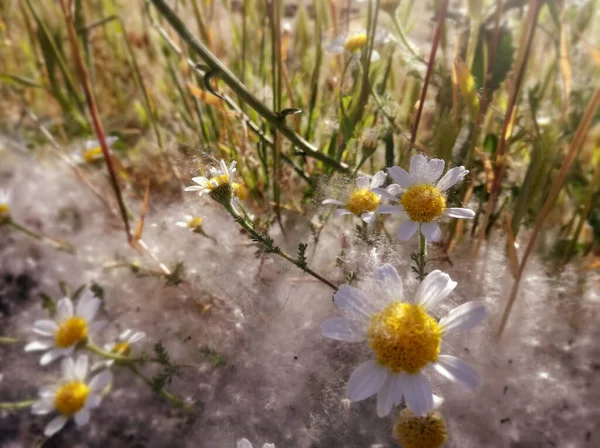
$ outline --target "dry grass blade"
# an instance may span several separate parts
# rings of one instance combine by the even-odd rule
[[[519,262],[518,255],[516,250],[514,234],[513,235],[511,224],[511,220],[509,214],[505,208],[505,229],[507,233],[507,248],[509,267],[513,278],[517,277],[519,269]]]
[[[497,334],[498,338],[501,336],[505,328],[512,309],[516,300],[520,284],[526,264],[535,244],[537,238],[547,216],[555,203],[559,193],[563,186],[567,174],[579,150],[590,127],[593,118],[596,111],[600,105],[600,87],[594,93],[585,113],[580,123],[567,155],[562,163],[561,168],[549,194],[540,213],[524,254],[504,312],[501,321]]]

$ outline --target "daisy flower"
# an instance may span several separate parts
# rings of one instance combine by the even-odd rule
[[[237,442],[237,448],[252,448],[252,445],[247,439],[243,438]],[[267,443],[263,444],[262,448],[275,448],[275,445],[270,443]]]
[[[429,161],[421,153],[411,157],[409,173],[397,166],[387,168],[388,173],[397,184],[391,184],[398,186],[397,191],[403,190],[402,195],[399,199],[380,190],[377,192],[386,198],[399,203],[400,205],[384,205],[379,212],[383,214],[389,214],[396,213],[404,215],[408,218],[399,228],[398,236],[400,240],[409,240],[419,228],[425,238],[429,241],[439,241],[441,237],[441,230],[436,220],[443,216],[461,219],[472,219],[475,214],[473,210],[466,208],[447,207],[444,192],[462,180],[469,172],[463,166],[452,168],[438,181],[444,170],[445,162],[440,159],[433,159]]]
[[[380,206],[381,198],[381,190],[391,198],[396,191],[397,186],[388,187],[387,189],[379,188],[385,181],[387,176],[383,171],[379,171],[370,179],[366,176],[357,176],[356,183],[357,188],[353,190],[346,202],[334,199],[325,199],[322,204],[331,204],[343,207],[335,210],[334,215],[339,216],[353,214],[359,217],[366,223],[372,223],[375,219],[375,212],[379,212],[384,206]]]
[[[79,427],[87,424],[90,418],[90,410],[97,408],[101,404],[102,393],[111,381],[112,377],[111,373],[105,370],[97,374],[88,383],[86,379],[88,372],[88,356],[80,355],[76,361],[69,357],[64,359],[61,366],[63,378],[59,383],[51,387],[41,388],[40,393],[40,399],[32,407],[32,414],[45,415],[57,410],[60,415],[56,417],[47,424],[44,431],[45,437],[50,437],[62,429],[72,416]]]
[[[431,412],[424,416],[415,416],[411,410],[407,408],[402,410],[393,428],[393,433],[394,437],[403,448],[420,448],[424,447],[431,448],[441,448],[446,441],[448,433],[446,422],[440,413],[436,411]]]
[[[405,301],[402,282],[396,270],[389,264],[384,264],[374,270],[375,290],[368,294],[354,287],[342,285],[334,296],[334,302],[344,313],[346,317],[337,317],[326,320],[321,326],[322,332],[326,337],[347,342],[368,342],[374,354],[374,359],[361,364],[352,374],[347,385],[347,393],[352,401],[360,401],[377,393],[377,414],[382,417],[389,414],[393,406],[400,404],[403,398],[407,406],[417,415],[423,416],[434,407],[434,398],[430,382],[421,370],[431,364],[440,374],[470,390],[474,390],[480,382],[477,372],[469,365],[457,358],[447,355],[439,355],[443,337],[458,330],[471,329],[485,319],[487,312],[482,303],[468,302],[454,309],[438,322],[428,313],[452,292],[458,283],[451,280],[449,275],[438,270],[431,272],[419,286],[412,302]]]
[[[237,161],[233,161],[228,168],[224,160],[221,160],[219,169],[212,167],[210,169],[210,178],[202,176],[191,178],[197,185],[186,187],[184,191],[199,191],[199,196],[203,196],[204,194],[208,194],[217,201],[225,204],[231,202],[234,195],[235,184],[234,180],[236,172],[236,168]]]
[[[25,351],[47,351],[40,359],[40,365],[47,365],[62,356],[71,356],[78,343],[86,341],[88,337],[93,335],[105,326],[106,321],[93,322],[101,303],[100,299],[96,298],[89,292],[85,292],[75,306],[69,297],[65,297],[58,302],[54,320],[47,319],[36,321],[33,326],[33,331],[42,338],[32,342],[25,347]]]
[[[8,190],[0,190],[0,220],[5,217],[8,217],[10,214],[10,196],[11,196]]]
[[[146,337],[145,333],[141,332],[134,332],[130,329],[127,329],[120,334],[115,342],[104,345],[104,350],[111,353],[125,357],[130,357],[132,350],[131,345],[138,342]],[[114,363],[114,359],[107,359],[99,362],[93,365],[91,369],[93,371],[97,370],[102,367],[110,368]]]
[[[179,221],[175,223],[177,226],[188,229],[192,232],[196,232],[200,231],[204,220],[202,217],[189,215],[184,215],[184,221]]]
[[[332,39],[325,48],[327,52],[334,55],[338,55],[346,53],[351,55],[353,59],[359,60],[362,48],[366,46],[368,37],[365,30],[357,30],[346,34],[339,35]],[[384,30],[377,29],[374,39],[374,44],[384,44],[393,40],[390,33]],[[378,52],[373,49],[371,56],[371,62],[375,62],[379,60],[380,56]]]
[[[101,146],[99,140],[89,140],[85,142],[84,148],[81,154],[77,153],[73,154],[73,158],[76,163],[86,163],[90,164],[103,158],[103,154]],[[106,136],[105,139],[109,150],[118,139],[118,137],[114,136]]]

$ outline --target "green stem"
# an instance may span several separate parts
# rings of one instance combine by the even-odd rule
[[[0,402],[0,410],[14,410],[25,409],[30,407],[38,400],[23,400],[25,401],[15,402]]]
[[[425,272],[425,268],[426,242],[425,238],[421,230],[421,223],[419,226],[419,249],[417,266],[418,268],[418,279],[421,283],[427,274]]]
[[[174,406],[186,409],[191,409],[191,407],[185,403],[182,399],[161,388],[157,392],[165,398],[169,400]],[[146,376],[139,371],[134,365],[128,365],[128,368],[145,383],[154,391],[151,379]]]
[[[89,351],[104,358],[110,359],[115,361],[121,364],[125,364],[130,365],[139,362],[144,361],[140,358],[131,358],[119,355],[105,350],[97,346],[92,342],[88,340],[86,347]]]
[[[416,59],[422,63],[427,64],[427,62],[413,47],[408,40],[403,30],[398,21],[395,13],[391,14],[392,19],[393,23],[403,44]]]
[[[7,217],[3,223],[7,224],[11,226],[17,230],[39,241],[46,242],[48,243],[57,249],[65,251],[71,253],[75,252],[74,246],[68,242],[62,242],[51,238],[43,234],[34,231],[18,223],[11,218],[13,217]]]
[[[278,247],[274,246],[268,242],[263,235],[256,231],[253,224],[238,214],[232,205],[225,205],[226,209],[232,216],[256,241],[260,241],[265,247],[270,249],[269,252],[273,253],[283,258],[288,261],[331,288],[336,292],[339,288],[332,282],[326,279],[311,269],[306,266],[301,265],[297,260]]]
[[[0,344],[17,344],[19,341],[19,339],[10,337],[0,337]]]
[[[349,172],[348,166],[321,152],[287,126],[278,113],[272,111],[255,97],[225,65],[209,51],[207,47],[191,33],[182,21],[168,5],[165,0],[150,0],[178,34],[203,61],[209,67],[211,71],[216,73],[238,96],[290,141],[305,155],[321,161],[343,172]]]

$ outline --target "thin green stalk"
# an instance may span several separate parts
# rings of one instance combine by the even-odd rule
[[[256,98],[223,63],[210,52],[207,47],[192,34],[182,21],[168,5],[165,0],[149,0],[170,24],[178,34],[203,61],[211,71],[215,73],[245,102],[300,150],[302,154],[316,159],[329,165],[342,172],[349,172],[349,167],[345,164],[337,161],[331,157],[321,152],[287,126],[278,113],[272,111]]]
[[[418,270],[418,279],[421,283],[426,276],[425,269],[426,261],[425,263],[426,249],[426,241],[421,229],[421,225],[420,223],[418,233],[419,231],[419,241],[418,264],[417,262]]]
[[[191,407],[185,403],[182,399],[171,393],[161,388],[157,392],[165,398],[169,400],[174,406],[186,409],[191,409]],[[135,365],[131,364],[127,366],[129,369],[153,390],[154,390],[152,380],[140,372]]]
[[[306,266],[301,264],[299,261],[282,250],[278,247],[273,245],[272,240],[268,239],[263,235],[255,230],[254,225],[243,217],[238,214],[231,204],[224,206],[227,211],[234,219],[240,225],[249,233],[253,240],[261,243],[265,247],[265,251],[269,253],[273,253],[283,258],[288,261],[331,288],[336,292],[339,288],[332,282],[326,279],[311,269]]]
[[[10,337],[0,337],[0,344],[7,344],[5,345],[13,344],[17,344],[19,341],[19,339]]]
[[[113,360],[121,364],[133,364],[144,360],[140,358],[131,358],[107,351],[97,346],[92,342],[88,340],[86,347],[89,351],[97,355],[107,359]]]
[[[6,224],[11,226],[17,230],[23,233],[36,240],[48,243],[57,249],[65,251],[71,253],[75,253],[75,247],[71,243],[62,241],[56,240],[45,235],[41,233],[36,232],[20,224],[15,221],[10,216],[6,218],[0,224]]]
[[[0,410],[14,410],[25,409],[31,407],[38,400],[23,400],[25,401],[15,402],[0,402]]]
[[[427,62],[414,48],[408,40],[401,26],[398,21],[397,16],[394,12],[393,14],[390,14],[392,18],[393,23],[403,44],[415,58],[417,60],[427,65]]]

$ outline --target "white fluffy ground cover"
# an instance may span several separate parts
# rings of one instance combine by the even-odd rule
[[[186,266],[185,284],[170,288],[158,277],[137,278],[128,268],[110,266],[136,259],[152,264],[128,247],[118,219],[110,216],[100,201],[76,179],[68,168],[6,149],[1,153],[0,187],[12,190],[12,212],[16,219],[53,236],[71,241],[78,248],[75,255],[59,251],[7,228],[0,228],[0,335],[30,340],[32,323],[45,314],[38,295],[41,291],[59,298],[58,280],[64,280],[73,287],[94,282],[105,288],[102,315],[111,322],[98,343],[107,342],[126,327],[145,332],[148,338],[137,347],[150,353],[155,342],[162,341],[172,359],[186,365],[168,388],[199,409],[194,414],[175,409],[125,370],[115,370],[116,383],[87,427],[79,429],[70,424],[44,446],[232,447],[243,436],[257,445],[272,441],[278,447],[393,447],[393,418],[378,419],[373,398],[352,405],[344,397],[344,386],[353,368],[369,356],[365,346],[332,341],[321,336],[319,326],[327,318],[339,314],[332,301],[331,290],[277,257],[260,255],[227,214],[209,199],[186,194],[182,202],[170,204],[155,202],[147,217],[144,241],[168,267],[181,260]],[[499,343],[494,336],[512,282],[503,250],[503,240],[497,236],[474,263],[470,258],[471,247],[467,241],[452,254],[453,267],[436,260],[436,249],[431,247],[429,268],[445,269],[459,284],[449,301],[435,311],[440,316],[457,304],[476,299],[484,301],[491,312],[488,322],[474,331],[450,337],[442,351],[460,357],[476,367],[483,378],[483,386],[472,395],[433,374],[434,391],[447,399],[440,409],[449,424],[449,447],[591,447],[600,445],[600,405],[598,303],[598,276],[571,267],[559,274],[548,272],[543,259],[531,260],[508,330]],[[0,403],[35,397],[38,387],[59,376],[58,364],[40,368],[37,355],[23,353],[23,344],[0,345]],[[353,242],[345,251],[345,261],[364,278],[377,263],[391,261],[398,269],[410,293],[417,287],[408,261],[415,242],[371,249]],[[314,254],[309,244],[310,267],[341,284],[345,275],[335,262],[344,243],[354,241],[352,218],[329,221]],[[40,438],[47,419],[25,411],[0,411],[0,447],[32,446]],[[271,232],[277,243],[293,252],[299,241],[312,243],[307,218],[285,215],[286,237],[274,226]],[[174,225],[185,213],[205,217],[205,231],[218,242]],[[139,211],[140,203],[129,199],[130,205]],[[392,235],[398,223],[388,222]]]

